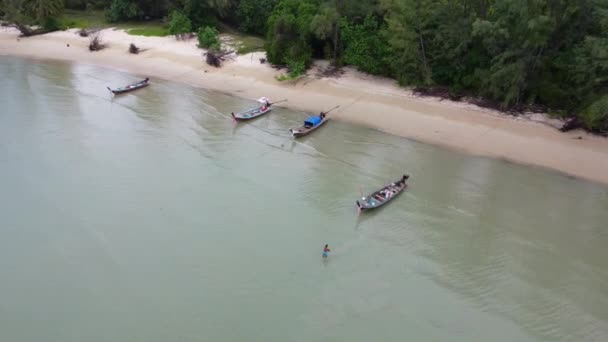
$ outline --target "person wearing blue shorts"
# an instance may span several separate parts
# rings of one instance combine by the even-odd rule
[[[328,256],[328,254],[331,250],[328,248],[328,244],[326,244],[323,249],[322,257],[325,258],[329,257]]]

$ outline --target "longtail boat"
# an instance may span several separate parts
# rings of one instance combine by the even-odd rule
[[[253,119],[261,116],[271,111],[271,106],[274,104],[285,101],[285,100],[272,103],[268,97],[263,97],[257,100],[259,102],[263,104],[259,107],[242,112],[236,114],[234,113],[230,113],[235,121],[244,121]]]
[[[294,129],[290,129],[291,134],[295,137],[300,137],[312,132],[327,122],[329,119],[327,116],[328,113],[335,109],[341,106],[335,106],[335,107],[325,112],[322,112],[318,115],[312,116],[304,121],[304,125]]]
[[[403,177],[397,181],[393,183],[387,185],[381,189],[367,196],[362,197],[361,200],[357,200],[356,204],[359,210],[364,211],[377,208],[387,203],[399,195],[407,186],[407,182],[406,182],[410,175],[403,175]]]
[[[304,125],[294,129],[290,129],[292,136],[297,138],[308,134],[315,130],[327,122],[330,119],[324,115],[322,116],[317,115],[310,117],[304,121]]]
[[[145,87],[149,85],[149,78],[147,78],[139,82],[123,87],[112,89],[108,87],[107,88],[114,94],[121,94],[135,90]]]

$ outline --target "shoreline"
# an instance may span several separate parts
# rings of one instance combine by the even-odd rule
[[[303,78],[296,81],[277,81],[274,77],[284,72],[258,61],[265,53],[255,53],[238,56],[217,69],[206,64],[202,57],[203,50],[196,48],[196,40],[178,41],[170,37],[154,37],[132,36],[121,30],[107,29],[101,31],[102,41],[109,43],[109,47],[99,52],[88,52],[89,38],[78,37],[74,30],[60,31],[38,36],[18,39],[18,32],[3,27],[0,31],[0,55],[82,63],[114,68],[129,72],[183,83],[225,93],[242,98],[253,99],[266,96],[276,100],[286,98],[290,100],[278,106],[315,113],[340,104],[340,108],[329,114],[332,118],[362,125],[402,137],[474,155],[501,159],[511,162],[551,169],[575,177],[608,185],[608,139],[592,135],[580,130],[564,133],[557,131],[558,121],[541,114],[514,116],[466,103],[414,95],[412,91],[397,86],[394,80],[368,75],[346,68],[344,73],[336,77],[318,76],[319,70],[327,64],[319,61]],[[129,54],[127,50],[130,43],[148,50],[138,55]]]

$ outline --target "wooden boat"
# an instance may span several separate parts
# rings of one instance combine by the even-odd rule
[[[236,114],[232,113],[232,117],[237,121],[244,121],[253,119],[261,116],[271,111],[271,107],[262,106],[260,107],[242,112]]]
[[[107,88],[114,94],[121,94],[135,90],[145,87],[149,85],[149,78],[147,78],[139,82],[123,87],[112,89],[108,87]]]
[[[297,138],[308,134],[315,130],[327,122],[330,119],[326,116],[321,117],[317,115],[308,118],[304,123],[304,125],[298,128],[290,129],[292,136]]]
[[[326,114],[340,107],[339,105],[325,112],[321,112],[319,115],[315,115],[310,117],[304,121],[304,125],[298,128],[290,129],[291,134],[295,137],[300,137],[312,132],[327,122],[329,119]]]
[[[271,103],[269,98],[263,97],[257,100],[258,102],[262,103],[262,106],[242,112],[236,114],[230,113],[235,121],[244,121],[254,119],[263,115],[271,111],[271,107],[273,104],[286,101],[286,100],[279,101],[277,102]]]
[[[409,177],[408,175],[404,175],[401,179],[395,182],[390,184],[375,192],[370,195],[361,198],[361,200],[357,200],[356,204],[360,211],[364,211],[377,208],[387,203],[399,195],[407,186],[406,182]]]

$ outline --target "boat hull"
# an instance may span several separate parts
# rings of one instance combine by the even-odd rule
[[[328,121],[330,120],[327,117],[324,119],[318,124],[309,128],[305,126],[302,126],[294,129],[290,129],[292,136],[296,138],[304,136],[314,131],[324,124]]]
[[[151,83],[148,82],[140,82],[126,87],[120,88],[112,89],[108,87],[109,90],[115,95],[123,94],[146,87]]]
[[[262,111],[262,107],[259,107],[254,109],[239,113],[235,114],[233,114],[233,118],[238,121],[245,121],[254,119],[264,115],[273,110],[269,107]]]
[[[356,201],[356,205],[360,211],[366,211],[378,208],[383,206],[394,199],[404,191],[407,187],[407,183],[402,179],[394,183],[390,184],[375,192]]]

